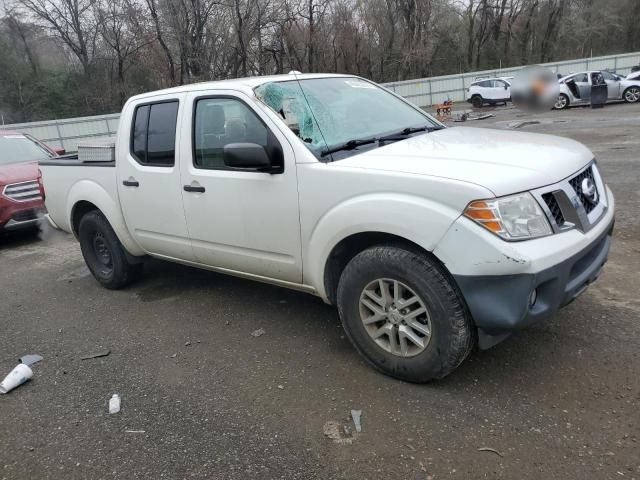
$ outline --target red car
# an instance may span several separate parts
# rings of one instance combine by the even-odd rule
[[[55,150],[50,148],[29,135],[11,131],[0,131],[0,232],[37,226],[45,210],[44,203],[44,192],[38,168],[38,161],[64,154],[64,150]]]

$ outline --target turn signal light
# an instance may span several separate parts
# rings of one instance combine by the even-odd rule
[[[496,206],[486,201],[474,201],[469,204],[464,214],[467,217],[481,224],[482,226],[495,233],[500,234],[504,233],[504,229],[498,212]]]

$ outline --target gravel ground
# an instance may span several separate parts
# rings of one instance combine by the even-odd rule
[[[592,148],[618,203],[615,243],[604,275],[585,294],[547,322],[516,335],[489,351],[475,353],[459,370],[445,380],[427,385],[412,385],[390,379],[370,369],[347,342],[334,309],[309,295],[157,261],[149,262],[143,280],[124,291],[104,291],[87,272],[74,239],[58,232],[14,235],[0,238],[0,376],[11,370],[20,354],[40,353],[45,359],[34,367],[34,379],[0,399],[0,479],[80,478],[357,479],[640,479],[640,301],[638,291],[640,264],[640,139],[640,104],[609,106],[602,110],[579,109],[526,116],[508,108],[491,110],[496,116],[469,126],[511,128],[514,121],[533,120],[541,123],[520,127],[522,131],[553,133],[582,141]],[[350,408],[362,409],[363,433],[345,434]],[[108,416],[106,403],[114,392],[122,396],[122,413]],[[105,349],[111,352],[107,357],[85,360],[80,357]],[[250,333],[264,328],[261,337]]]

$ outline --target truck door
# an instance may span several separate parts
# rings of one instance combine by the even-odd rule
[[[179,167],[179,134],[182,127],[177,120],[180,111],[183,107],[183,95],[157,98],[152,102],[141,102],[126,110],[120,121],[118,147],[118,185],[120,202],[128,229],[143,249],[149,253],[181,260],[193,261],[194,256],[188,235],[183,206],[182,189]]]
[[[251,106],[252,100],[237,92],[221,92],[215,95],[201,96],[196,91],[187,98],[187,110],[184,115],[184,125],[191,125],[190,131],[183,131],[181,148],[184,155],[181,161],[185,213],[195,256],[198,262],[211,266],[258,276],[298,283],[302,281],[300,229],[296,169],[293,149],[284,135],[265,113]],[[223,156],[225,146],[238,143],[259,145],[269,152],[281,168],[277,173],[226,167]]]

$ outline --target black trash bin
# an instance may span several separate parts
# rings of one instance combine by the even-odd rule
[[[591,103],[591,108],[602,108],[606,102],[608,97],[608,87],[603,75],[599,72],[595,72],[591,74]]]

